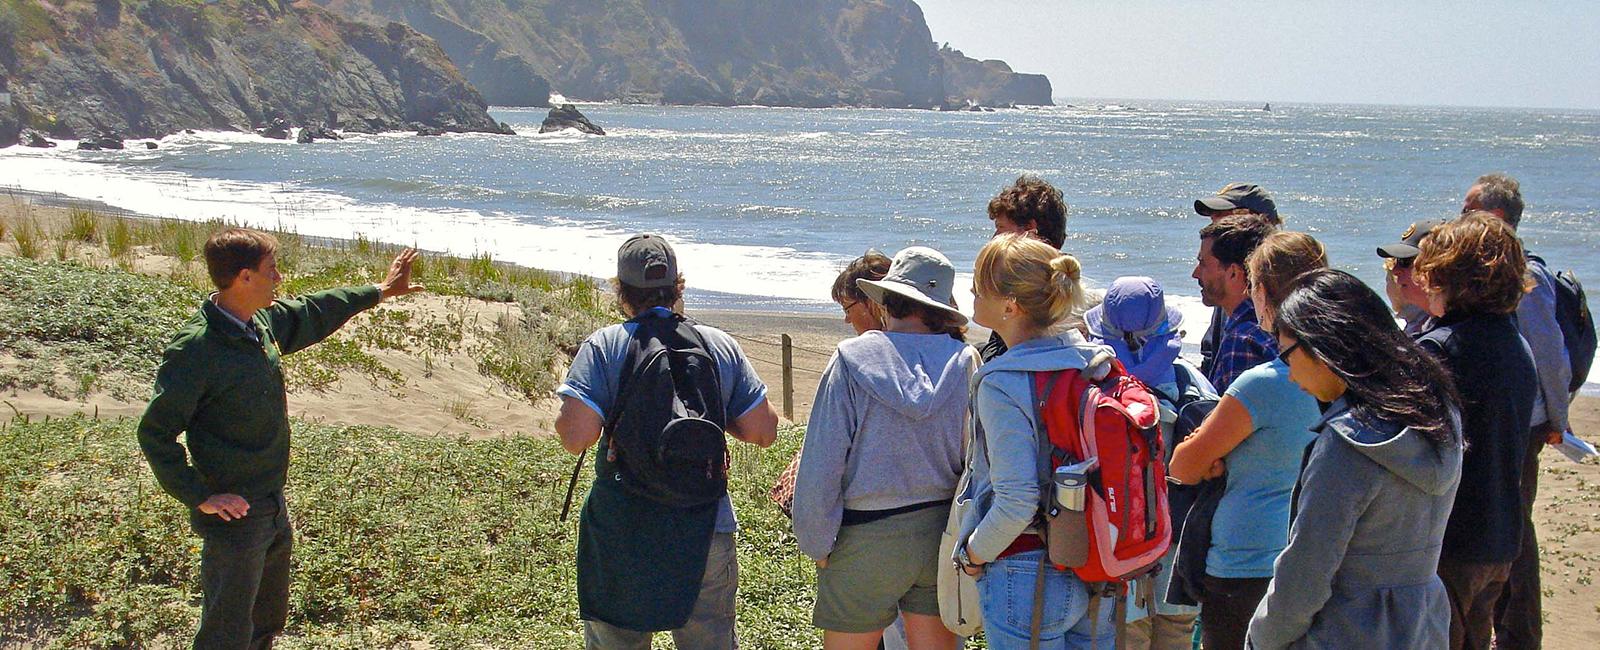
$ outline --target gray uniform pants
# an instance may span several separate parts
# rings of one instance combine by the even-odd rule
[[[293,537],[286,504],[281,492],[259,499],[251,499],[247,517],[228,522],[217,516],[191,511],[191,527],[202,539],[201,577],[203,596],[200,627],[194,642],[195,650],[270,649],[276,635],[282,632],[286,622],[289,602],[290,564]]]

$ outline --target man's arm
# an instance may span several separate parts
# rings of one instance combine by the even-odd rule
[[[764,448],[770,447],[775,442],[779,417],[769,400],[762,398],[760,402],[743,415],[733,420],[728,426],[728,433],[737,439]]]
[[[1553,430],[1557,435],[1569,426],[1569,388],[1571,377],[1571,368],[1562,331],[1556,317],[1556,298],[1553,279],[1547,269],[1535,263],[1530,265],[1535,284],[1531,291],[1520,301],[1516,312],[1519,329],[1527,343],[1534,359],[1542,399],[1545,409],[1544,417],[1535,416],[1535,420],[1548,419],[1547,431]]]
[[[562,396],[562,405],[554,424],[563,448],[573,455],[578,455],[597,441],[601,434],[603,423],[602,416],[578,398],[567,396]]]
[[[262,311],[274,336],[277,340],[281,354],[290,354],[321,341],[336,331],[355,315],[378,304],[385,299],[422,291],[424,286],[410,284],[411,269],[417,255],[416,249],[408,249],[395,258],[384,281],[376,285],[335,289],[314,293],[300,298],[276,301]]]
[[[204,392],[205,380],[203,374],[186,362],[184,349],[175,346],[165,352],[163,361],[158,369],[152,398],[137,427],[137,440],[161,488],[190,508],[197,507],[211,495],[199,471],[190,464],[186,450],[175,438],[187,430]]]

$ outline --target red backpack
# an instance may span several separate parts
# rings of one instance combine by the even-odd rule
[[[1077,369],[1034,373],[1040,427],[1049,439],[1050,469],[1096,458],[1098,466],[1089,473],[1082,520],[1087,527],[1087,555],[1082,565],[1069,567],[1086,583],[1124,583],[1151,572],[1172,542],[1167,495],[1166,465],[1159,427],[1159,411],[1155,397],[1141,381],[1127,373],[1121,362],[1111,358],[1109,373],[1097,381]],[[1045,494],[1046,515],[1053,510],[1053,480]],[[1057,562],[1057,569],[1070,568]]]
[[[1041,457],[1049,460],[1042,465],[1040,523],[1047,548],[1035,586],[1030,648],[1038,648],[1043,611],[1043,563],[1047,560],[1061,570],[1071,569],[1097,596],[1114,597],[1117,647],[1122,647],[1129,584],[1138,579],[1140,600],[1153,607],[1153,579],[1172,540],[1163,443],[1159,428],[1159,407],[1153,394],[1116,359],[1097,356],[1088,366],[1099,367],[1103,359],[1110,369],[1102,379],[1093,379],[1081,369],[1036,372],[1033,376]],[[1095,464],[1088,474],[1081,511],[1069,511],[1056,503],[1054,469],[1092,460]],[[1086,614],[1098,626],[1101,597],[1094,597]]]

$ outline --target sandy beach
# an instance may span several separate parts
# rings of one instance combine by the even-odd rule
[[[426,358],[380,349],[372,354],[404,379],[394,381],[347,375],[331,388],[292,392],[289,409],[294,416],[331,423],[390,426],[417,434],[478,437],[549,434],[557,403],[551,398],[530,401],[485,376],[463,351]],[[1549,448],[1542,455],[1541,486],[1535,512],[1543,552],[1546,648],[1588,648],[1600,637],[1600,588],[1594,582],[1600,561],[1600,462],[1574,464]],[[770,399],[780,411],[791,410],[795,421],[805,421],[820,377],[836,344],[853,333],[839,315],[691,309],[689,316],[734,334],[768,386]],[[96,412],[100,417],[139,416],[145,404],[138,399],[118,399],[103,392],[66,400],[35,389],[9,389],[0,398],[13,411],[34,417]],[[385,309],[404,310],[417,320],[454,318],[464,322],[485,322],[521,316],[516,305],[463,297],[423,295],[401,300]],[[1592,440],[1600,436],[1600,399],[1584,396],[1573,404],[1573,429]],[[139,255],[133,270],[154,275],[173,274],[172,260],[147,250]],[[786,334],[792,338],[792,401],[785,407],[781,338]],[[33,206],[34,216],[44,222],[63,219],[64,208]],[[0,371],[19,363],[14,350],[0,350]],[[79,251],[85,263],[102,263],[92,252]],[[0,243],[0,254],[15,255],[15,245]],[[975,329],[969,337],[979,341],[988,334]]]

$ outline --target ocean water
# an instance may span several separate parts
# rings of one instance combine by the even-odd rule
[[[1373,248],[1394,239],[1413,220],[1453,216],[1474,177],[1488,171],[1507,171],[1521,180],[1529,207],[1520,230],[1530,249],[1600,287],[1600,112],[1332,105],[1275,105],[1272,109],[1219,103],[1130,101],[1111,106],[1102,100],[1062,107],[982,113],[847,109],[726,108],[584,105],[584,112],[610,135],[535,134],[544,110],[501,109],[493,112],[524,135],[510,137],[466,134],[431,138],[392,133],[303,146],[234,132],[168,136],[157,150],[100,151],[0,149],[0,186],[59,193],[145,213],[189,219],[226,218],[320,236],[364,236],[458,253],[489,252],[501,260],[602,277],[613,274],[615,248],[630,232],[656,231],[674,240],[696,304],[708,307],[833,312],[827,291],[839,267],[871,246],[889,253],[908,245],[934,246],[966,272],[992,229],[984,208],[990,197],[1021,172],[1038,173],[1062,188],[1070,206],[1067,251],[1078,256],[1093,283],[1136,274],[1157,278],[1188,315],[1187,339],[1196,340],[1207,322],[1191,272],[1204,219],[1192,212],[1192,202],[1232,181],[1256,181],[1271,190],[1288,227],[1311,232],[1327,245],[1332,261],[1381,289],[1382,268]]]

